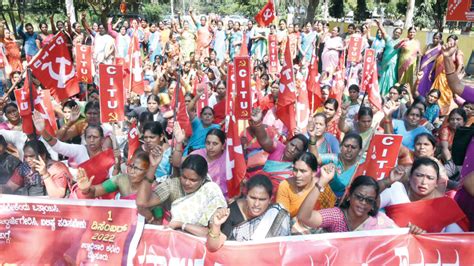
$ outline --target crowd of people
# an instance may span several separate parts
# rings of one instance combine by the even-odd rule
[[[59,198],[75,197],[97,199],[108,195],[116,199],[136,201],[138,212],[151,224],[160,224],[198,236],[207,237],[207,249],[216,251],[228,240],[245,241],[293,235],[409,227],[412,233],[473,231],[474,227],[474,173],[454,163],[453,145],[457,131],[471,126],[474,121],[474,88],[462,85],[461,80],[464,74],[463,53],[457,46],[458,36],[435,33],[430,44],[424,48],[416,38],[417,30],[396,28],[389,34],[379,21],[348,26],[346,32],[323,21],[301,25],[288,23],[283,18],[265,28],[250,21],[245,25],[229,20],[226,25],[216,14],[197,18],[191,9],[190,20],[173,20],[168,23],[136,19],[110,18],[107,25],[90,23],[84,13],[79,22],[57,21],[51,16],[51,32],[46,23],[39,23],[39,32],[22,18],[17,29],[9,29],[4,21],[0,23],[1,86],[0,147],[0,193]],[[81,83],[80,93],[62,102],[53,101],[58,128],[55,135],[45,130],[45,121],[38,112],[34,113],[33,120],[37,135],[27,135],[22,132],[22,119],[12,90],[23,87],[26,65],[58,32],[66,34],[73,57],[75,44],[92,45],[94,66],[113,63],[127,57],[132,36],[138,35],[143,60],[144,94],[130,93],[125,108],[126,120],[116,125],[101,123],[97,74],[91,84]],[[227,185],[229,174],[226,165],[226,106],[228,65],[242,50],[246,50],[252,61],[252,112],[250,120],[241,128],[241,141],[247,169],[245,178],[241,182],[241,194],[235,197],[229,196]],[[318,64],[317,88],[322,103],[311,113],[307,126],[289,130],[277,115],[281,75],[269,72],[268,37],[275,34],[278,43],[279,71],[283,68],[285,47],[290,49],[297,91],[304,89],[312,64]],[[369,144],[374,134],[397,134],[403,137],[397,163],[388,176],[380,180],[370,176],[355,176],[357,167],[365,160]],[[375,49],[379,92],[383,103],[380,109],[370,103],[361,89],[363,62],[345,62],[348,43],[352,36],[362,37],[362,54],[368,49]],[[115,161],[106,180],[98,184],[79,165],[108,149],[114,149]],[[177,110],[172,103],[176,89],[185,89],[184,99],[192,131],[189,137],[175,120]],[[121,132],[126,133],[133,121],[138,123],[140,146],[131,154]],[[196,86],[205,76],[209,92],[208,105],[197,113],[196,104],[204,92],[204,86]],[[373,26],[377,29],[375,37],[370,35]],[[35,79],[38,89],[46,89]]]

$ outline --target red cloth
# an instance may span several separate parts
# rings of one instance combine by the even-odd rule
[[[441,197],[429,200],[422,200],[408,203],[392,205],[385,208],[387,216],[394,220],[396,224],[402,227],[406,227],[410,223],[415,225],[430,233],[437,233],[441,232],[443,228],[453,223],[457,223],[464,231],[469,231],[469,221],[464,213],[453,199],[448,197]]]
[[[262,27],[266,27],[271,24],[275,17],[275,7],[273,1],[274,0],[269,0],[265,6],[261,9],[255,17],[256,22]]]
[[[214,108],[214,123],[216,124],[220,124],[225,118],[226,113],[225,115],[226,109],[225,111],[226,103],[226,99],[221,100],[221,101],[214,105],[213,110]]]
[[[280,89],[278,95],[277,108],[276,115],[283,123],[288,129],[288,138],[291,138],[294,134],[294,130],[296,127],[296,122],[295,103],[297,98],[295,93],[296,89],[291,56],[289,45],[289,41],[287,39],[285,53],[285,61],[281,71],[280,85]]]

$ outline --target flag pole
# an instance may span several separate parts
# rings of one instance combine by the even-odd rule
[[[30,106],[33,116],[34,110],[34,105],[33,92],[33,88],[32,79],[31,70],[28,65],[26,72],[27,70],[28,84],[30,100]],[[34,123],[32,123],[33,129],[33,134],[32,132],[33,138],[33,139],[37,139],[36,130]]]

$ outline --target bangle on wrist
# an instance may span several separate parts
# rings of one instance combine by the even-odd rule
[[[148,183],[153,184],[155,180],[154,179],[150,179],[145,176],[145,179]]]
[[[216,234],[213,234],[211,229],[209,229],[208,234],[208,236],[212,239],[218,239],[220,235],[220,232]]]
[[[44,174],[46,175],[41,175],[43,181],[48,179],[52,177],[51,176],[49,173]]]
[[[187,223],[186,222],[182,224],[181,229],[184,233],[186,228]]]

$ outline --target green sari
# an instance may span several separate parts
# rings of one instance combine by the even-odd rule
[[[388,93],[391,87],[397,82],[398,78],[398,65],[399,49],[394,47],[399,43],[399,40],[394,40],[390,37],[386,37],[385,40],[385,51],[384,49],[381,65],[379,72],[380,76],[379,83],[380,93],[382,97],[385,97]]]

